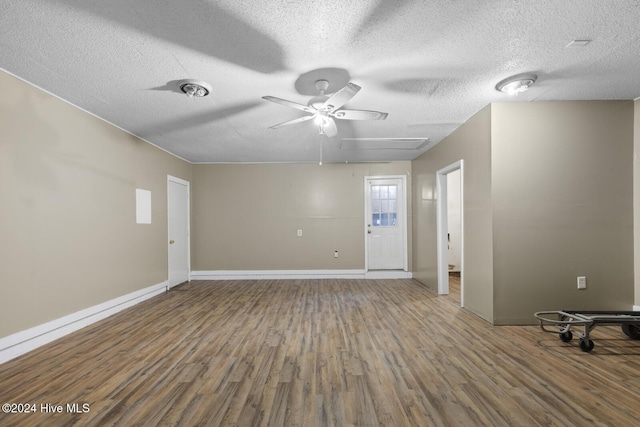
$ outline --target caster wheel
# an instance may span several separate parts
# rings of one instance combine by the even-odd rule
[[[592,351],[595,345],[594,345],[593,341],[589,339],[581,338],[579,342],[580,347],[582,351],[587,352],[588,352]]]
[[[567,331],[565,332],[560,334],[560,338],[564,343],[572,341],[573,335],[571,331]]]
[[[640,327],[639,325],[631,324],[627,324],[629,325],[625,325],[627,330],[626,331],[623,329],[628,336],[632,339],[636,340],[640,340]]]

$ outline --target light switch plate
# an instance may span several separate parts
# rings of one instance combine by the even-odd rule
[[[586,276],[581,276],[577,277],[577,288],[580,289],[586,289],[587,285],[586,284]]]

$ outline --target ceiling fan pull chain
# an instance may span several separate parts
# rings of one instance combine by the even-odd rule
[[[321,136],[320,138],[319,144],[320,146],[320,159],[319,164],[321,167],[322,163],[323,147],[323,140]]]

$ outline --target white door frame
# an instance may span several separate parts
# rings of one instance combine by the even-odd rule
[[[167,290],[170,289],[170,267],[171,269],[170,260],[169,234],[170,220],[169,218],[171,206],[170,208],[171,201],[169,198],[169,182],[172,182],[187,186],[187,219],[188,217],[187,226],[187,252],[188,274],[188,280],[191,280],[191,271],[190,248],[190,182],[167,174],[167,251]]]
[[[368,199],[367,195],[368,187],[367,183],[371,180],[382,179],[400,179],[402,182],[402,187],[401,202],[403,206],[404,212],[402,231],[403,241],[403,271],[408,272],[408,247],[407,224],[408,213],[407,202],[407,179],[406,175],[377,175],[375,176],[364,176],[364,220],[363,227],[364,231],[365,257],[365,272],[369,272],[368,261],[368,237],[367,235],[368,229],[367,225],[369,220],[367,217],[368,208],[367,203]]]
[[[447,235],[448,231],[447,174],[460,169],[460,200],[461,222],[460,263],[461,267],[460,290],[460,305],[464,308],[464,209],[464,163],[462,159],[437,171],[436,176],[437,201],[436,206],[437,230],[436,234],[437,252],[437,262],[438,294],[449,294],[448,246],[448,240]]]

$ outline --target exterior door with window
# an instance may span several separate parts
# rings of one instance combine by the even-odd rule
[[[366,185],[366,234],[367,244],[368,270],[389,270],[404,269],[405,265],[404,255],[405,251],[405,228],[404,195],[403,180],[399,178],[367,178]]]

